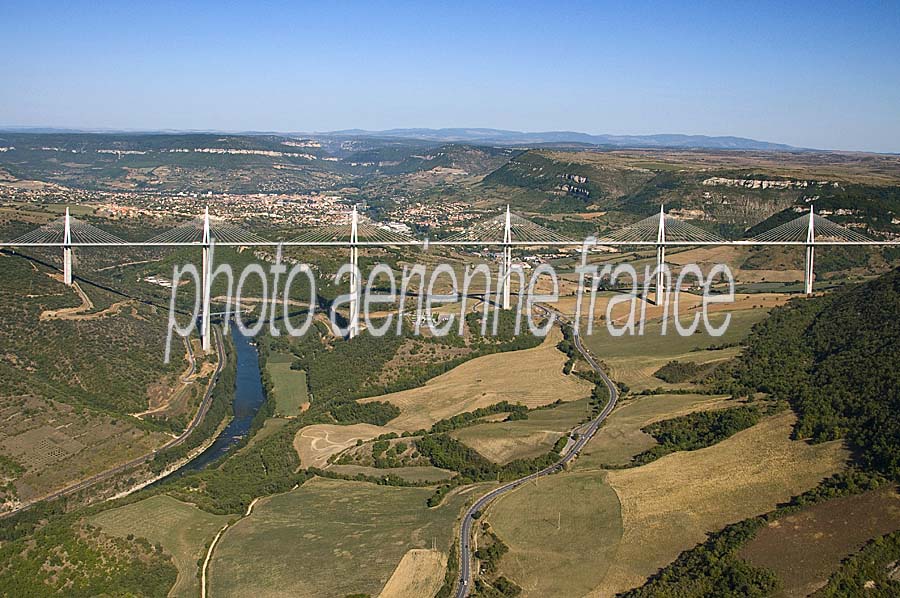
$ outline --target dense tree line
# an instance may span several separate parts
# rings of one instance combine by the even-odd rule
[[[710,534],[706,542],[682,553],[675,561],[662,569],[643,586],[624,593],[623,598],[688,598],[760,596],[771,596],[777,589],[779,583],[774,573],[766,569],[752,566],[736,555],[738,550],[765,525],[781,517],[795,513],[804,507],[831,499],[876,489],[886,481],[878,475],[852,469],[826,479],[815,488],[796,497],[786,504],[765,515],[747,519]]]
[[[64,595],[76,598],[106,595],[148,597],[165,596],[175,582],[177,571],[169,556],[164,553],[160,545],[153,546],[142,538],[117,538],[101,533],[96,527],[75,522],[69,517],[45,524],[28,536],[5,542],[0,547],[0,595],[20,598],[41,598],[48,595]]]
[[[696,362],[682,362],[675,360],[671,360],[655,372],[654,376],[668,383],[680,383],[692,381],[708,369],[708,366],[695,363]]]
[[[571,325],[563,323],[561,327],[564,339],[557,344],[557,349],[567,355],[567,359],[562,372],[567,375],[572,372],[576,363],[580,356],[573,339],[573,331]]]
[[[750,566],[735,553],[762,525],[807,506],[841,496],[872,490],[886,482],[900,480],[900,422],[895,415],[900,404],[900,356],[896,350],[900,339],[900,271],[894,271],[875,280],[825,296],[794,302],[776,310],[753,330],[743,355],[730,366],[717,372],[719,390],[746,396],[761,391],[787,401],[798,415],[795,437],[823,441],[845,437],[854,451],[857,467],[836,475],[765,516],[750,518],[710,535],[706,542],[683,553],[642,587],[624,594],[630,598],[667,596],[678,597],[770,595],[778,585],[772,572]],[[860,595],[857,580],[869,574],[865,555],[858,560],[849,559],[828,585],[824,595]],[[871,543],[873,555],[894,554],[890,540]],[[863,595],[892,595],[893,586],[876,584],[876,589]]]
[[[894,578],[897,564],[900,559],[900,530],[877,538],[871,541],[861,550],[843,561],[840,568],[832,575],[826,586],[813,595],[817,598],[890,598],[900,595],[900,581]]]
[[[719,388],[741,395],[762,391],[789,402],[799,417],[794,436],[818,442],[846,437],[860,465],[900,481],[900,418],[895,417],[900,407],[900,288],[900,269],[877,279],[834,294],[791,303],[773,311],[769,318],[755,327],[749,339],[749,346],[731,368],[720,373]]]
[[[356,414],[367,416],[375,413],[352,407],[356,399],[386,394],[420,386],[432,378],[450,370],[473,358],[497,352],[526,349],[539,345],[542,340],[529,334],[515,335],[515,312],[501,310],[497,316],[497,335],[482,337],[480,333],[480,314],[467,314],[466,323],[472,334],[470,339],[466,339],[454,331],[444,337],[414,337],[421,343],[452,348],[466,347],[471,350],[466,354],[440,361],[404,364],[397,377],[386,382],[382,375],[386,365],[397,353],[398,349],[414,334],[406,325],[400,335],[391,333],[381,337],[375,337],[364,333],[351,340],[331,338],[320,322],[306,336],[296,339],[282,337],[268,340],[272,350],[291,352],[295,358],[292,368],[306,370],[309,391],[314,403],[331,408],[333,417],[342,424],[369,420],[356,418]],[[377,414],[379,422],[388,410],[384,410]]]
[[[342,424],[365,423],[381,426],[385,425],[400,414],[400,409],[391,403],[379,401],[360,403],[352,401],[338,404],[331,409],[331,414],[337,422]]]
[[[447,418],[441,420],[432,425],[430,433],[438,433],[447,432],[469,426],[475,424],[482,418],[491,415],[502,413],[508,413],[507,421],[511,421],[527,419],[528,409],[526,406],[519,404],[512,404],[507,401],[502,401],[486,407],[476,409],[472,411],[463,413]]]
[[[717,443],[744,429],[752,426],[759,422],[762,411],[758,406],[752,405],[721,410],[697,412],[647,425],[641,430],[657,439],[658,444],[634,457],[631,462],[632,466],[644,465],[672,452],[697,450]]]

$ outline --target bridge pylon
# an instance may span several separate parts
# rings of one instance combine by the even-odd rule
[[[72,243],[71,230],[71,222],[69,208],[66,207],[64,227],[63,246],[63,269],[64,283],[68,286],[73,286],[73,257],[71,243]]]
[[[509,310],[511,306],[511,282],[512,258],[511,254],[512,248],[511,244],[512,239],[510,206],[507,205],[504,227],[503,250],[503,270],[502,287],[503,291],[502,306],[504,310]]]
[[[657,258],[656,262],[657,268],[656,272],[655,299],[657,305],[661,305],[663,300],[662,296],[664,285],[664,271],[666,256],[666,218],[664,209],[664,205],[661,205],[657,232]]]
[[[350,290],[348,334],[349,339],[355,338],[359,333],[359,302],[360,286],[358,264],[358,229],[359,221],[357,207],[354,203],[351,218],[350,241],[350,259],[352,266],[350,274]]]
[[[209,211],[207,206],[204,211],[202,234],[202,258],[201,263],[202,271],[201,275],[202,295],[201,334],[201,341],[203,350],[208,353],[212,350],[211,341],[211,281],[210,276],[211,272],[210,253],[211,241]]]
[[[814,207],[810,205],[809,217],[807,233],[806,259],[805,268],[805,292],[807,296],[813,295],[814,271],[814,254],[815,228]]]

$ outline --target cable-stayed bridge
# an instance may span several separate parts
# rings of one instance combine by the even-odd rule
[[[656,286],[657,296],[663,286],[663,273],[667,247],[692,246],[801,246],[806,247],[805,292],[812,294],[814,275],[814,250],[816,246],[877,246],[900,245],[900,241],[877,240],[833,222],[815,213],[813,209],[784,224],[746,239],[728,240],[701,228],[666,214],[662,206],[658,214],[600,236],[586,239],[574,239],[513,214],[508,207],[505,213],[474,224],[462,231],[442,239],[419,239],[367,218],[353,206],[345,222],[308,229],[285,241],[273,241],[221,219],[211,217],[207,209],[203,216],[143,241],[126,241],[93,225],[70,216],[68,208],[64,216],[10,241],[0,242],[0,247],[38,247],[62,249],[64,282],[72,285],[72,251],[76,248],[105,247],[196,247],[202,250],[203,305],[201,327],[204,348],[209,350],[211,345],[209,281],[211,266],[208,253],[213,245],[234,246],[339,247],[348,249],[353,267],[350,276],[350,296],[357,297],[359,290],[358,252],[360,247],[419,247],[426,250],[430,246],[493,246],[503,249],[500,284],[503,291],[503,308],[509,310],[513,247],[562,246],[607,246],[654,247],[657,255]],[[359,329],[359,300],[350,300],[349,337],[355,336]]]

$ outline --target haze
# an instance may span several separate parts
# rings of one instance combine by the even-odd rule
[[[659,3],[620,3],[398,4],[272,4],[156,3],[139,7],[113,3],[4,3],[0,4],[0,52],[5,58],[4,83],[0,89],[0,125],[156,130],[169,129],[312,131],[406,127],[489,127],[527,131],[560,130],[620,134],[678,133],[741,136],[804,147],[900,152],[900,5],[893,3],[700,4],[688,7]]]

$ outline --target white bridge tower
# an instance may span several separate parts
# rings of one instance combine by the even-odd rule
[[[503,293],[502,308],[509,311],[511,304],[511,284],[512,280],[511,273],[512,268],[511,245],[512,240],[510,208],[508,204],[505,216],[503,247],[503,264],[502,283]]]
[[[208,206],[207,206],[204,213],[202,235],[201,243],[202,247],[202,268],[201,279],[202,291],[201,336],[202,348],[207,353],[211,351],[211,325],[210,321],[211,307],[211,282],[210,278],[211,270],[210,255],[211,239],[209,213]]]
[[[815,239],[814,216],[814,210],[812,204],[810,207],[807,234],[805,273],[805,294],[810,297],[813,293],[814,271],[814,247]]]
[[[661,305],[663,300],[662,295],[665,284],[664,270],[666,257],[666,224],[664,206],[661,204],[657,233],[657,244],[656,248],[657,258],[656,262],[657,266],[655,291],[656,291],[655,301],[657,305]]]
[[[67,206],[65,216],[63,246],[63,269],[64,283],[69,286],[73,286],[73,257],[71,243],[71,226],[69,209]]]
[[[349,292],[350,296],[349,309],[348,338],[355,338],[359,333],[359,302],[360,286],[358,264],[358,213],[356,205],[354,203],[351,219],[350,244],[350,259],[352,266],[350,273],[350,287]]]

